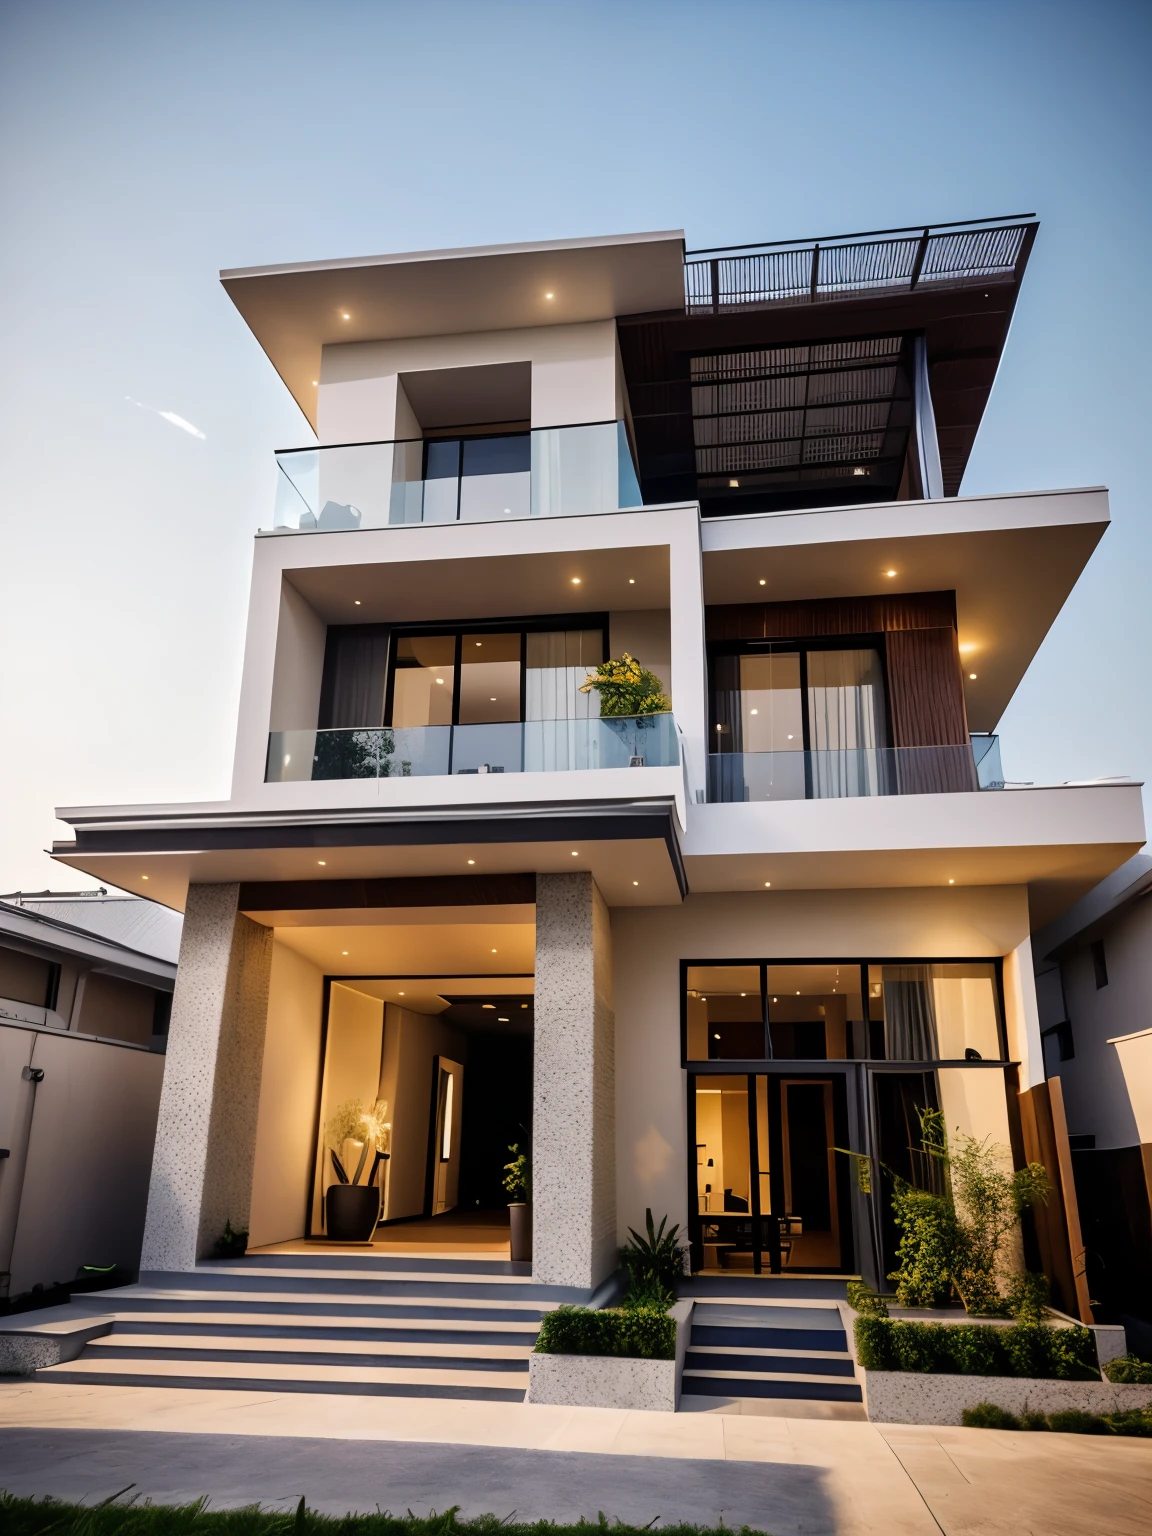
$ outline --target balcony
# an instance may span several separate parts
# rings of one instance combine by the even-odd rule
[[[266,783],[565,771],[639,767],[678,767],[680,760],[678,734],[672,714],[648,716],[549,720],[472,725],[284,731],[269,733]]]
[[[998,735],[972,735],[969,745],[710,754],[708,760],[708,802],[719,803],[836,799],[896,795],[963,792],[1004,788]]]
[[[273,531],[328,531],[605,513],[643,504],[623,421],[540,428],[517,434],[439,439],[411,439],[282,451],[276,454],[278,473]]]

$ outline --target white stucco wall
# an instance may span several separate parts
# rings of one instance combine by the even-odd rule
[[[317,722],[326,642],[326,625],[305,598],[287,581],[281,586],[269,723],[270,731],[314,728]]]
[[[261,1083],[250,1221],[250,1247],[301,1238],[305,1231],[314,1149],[314,1130],[321,1061],[323,979],[320,970],[299,954],[274,941],[270,975],[268,1016]]]
[[[617,364],[616,322],[608,320],[567,326],[529,327],[509,331],[330,345],[323,349],[318,398],[318,436],[324,444],[390,440],[411,435],[412,418],[397,393],[398,374],[527,361],[532,367],[531,423],[534,428],[621,419],[623,414],[623,386]]]
[[[955,890],[794,891],[690,896],[680,908],[617,908],[612,914],[616,1022],[617,1192],[619,1235],[623,1242],[628,1226],[642,1228],[645,1206],[682,1224],[687,1221],[686,1079],[680,1065],[680,959],[907,957],[911,959],[1007,957],[1028,939],[1027,892],[1015,886]],[[1023,1037],[1017,1003],[1007,1000],[1009,1040]]]
[[[1093,935],[1103,941],[1108,984],[1097,990],[1089,942],[1074,945],[1060,962],[1067,1016],[1071,1022],[1075,1057],[1063,1062],[1050,1060],[1051,1070],[1061,1078],[1070,1135],[1095,1134],[1097,1150],[1138,1145],[1143,1138],[1133,1107],[1120,1053],[1110,1041],[1152,1027],[1152,898],[1142,897],[1116,912]]]

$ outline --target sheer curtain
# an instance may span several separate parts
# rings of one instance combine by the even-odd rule
[[[928,1061],[938,1059],[939,1052],[937,1021],[930,965],[926,965],[882,966],[882,978],[886,1057],[889,1061]]]
[[[810,650],[807,655],[808,706],[812,793],[816,797],[852,797],[884,793],[885,765],[883,750],[886,744],[883,670],[879,654],[874,648],[846,650]]]
[[[527,638],[527,664],[525,684],[525,771],[547,771],[594,767],[593,728],[583,722],[599,717],[599,694],[579,692],[589,673],[603,660],[603,637],[600,629],[528,633]]]

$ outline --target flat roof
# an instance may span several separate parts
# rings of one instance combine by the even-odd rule
[[[552,324],[574,324],[651,311],[683,308],[684,233],[675,230],[407,253],[225,270],[219,274],[224,288],[312,426],[316,428],[316,389],[322,347],[330,344],[513,329]]]

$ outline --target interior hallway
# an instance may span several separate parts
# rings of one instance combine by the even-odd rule
[[[311,1507],[332,1514],[390,1508],[424,1514],[458,1504],[463,1518],[490,1512],[519,1521],[615,1518],[637,1524],[686,1522],[750,1527],[779,1536],[1056,1536],[1145,1536],[1152,1499],[1152,1446],[1137,1440],[726,1415],[670,1414],[457,1401],[73,1386],[0,1382],[0,1484],[12,1493],[99,1501],[133,1484],[132,1496],[183,1503],[206,1493],[215,1508],[255,1501],[290,1509],[303,1494]]]
[[[401,1254],[411,1257],[490,1256],[495,1259],[509,1260],[509,1220],[507,1210],[463,1210],[458,1208],[435,1217],[415,1217],[379,1227],[371,1244],[343,1245],[323,1239],[298,1239],[248,1249],[249,1256],[272,1254]]]

